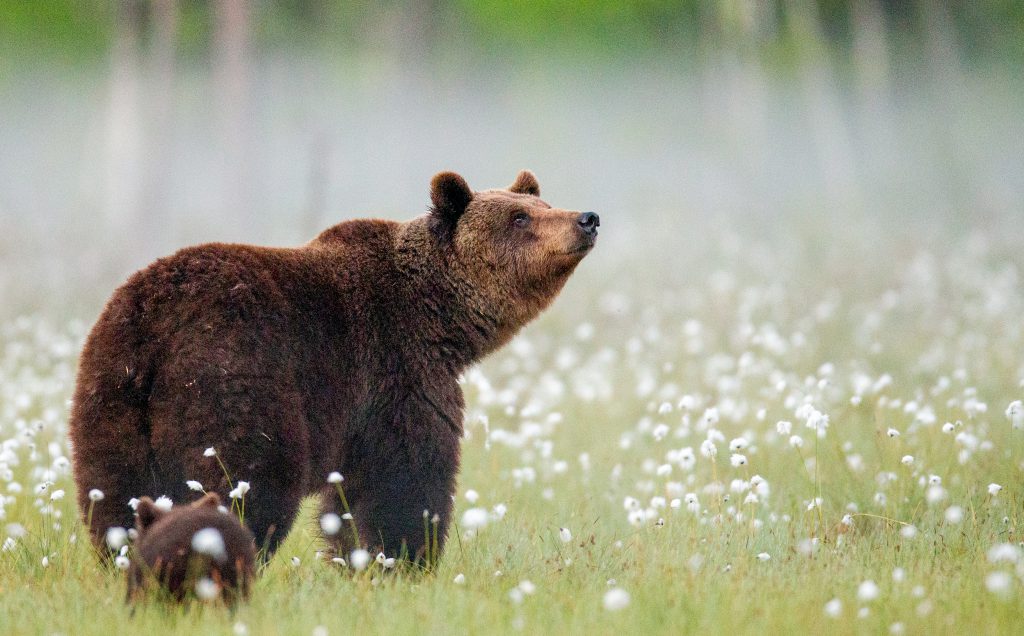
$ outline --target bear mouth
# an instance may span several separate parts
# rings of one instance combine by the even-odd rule
[[[592,239],[592,240],[587,241],[564,253],[566,255],[572,256],[576,255],[580,255],[588,253],[595,245],[596,241]]]

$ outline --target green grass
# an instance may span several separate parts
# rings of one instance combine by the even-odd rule
[[[948,236],[899,253],[900,233],[848,233],[846,255],[817,256],[780,248],[808,243],[781,232],[776,243],[764,235],[737,251],[721,236],[694,243],[673,259],[655,239],[652,259],[633,254],[586,263],[550,312],[518,340],[466,376],[467,420],[457,511],[505,504],[508,514],[474,533],[463,527],[453,536],[436,572],[350,573],[315,557],[320,544],[310,506],[235,614],[219,606],[125,605],[123,573],[102,568],[89,552],[75,508],[64,430],[76,355],[85,327],[40,315],[0,324],[0,486],[7,497],[2,524],[22,524],[27,533],[0,555],[0,618],[4,634],[212,633],[311,634],[321,625],[331,634],[594,633],[909,633],[1016,633],[1024,607],[1024,564],[990,561],[991,546],[1019,542],[1024,431],[1014,430],[1003,411],[1023,394],[1021,283],[1008,272],[1021,266],[1012,241],[992,235],[983,250],[970,240]],[[634,526],[623,502],[633,496],[642,509],[696,492],[700,511],[654,507],[653,517]],[[705,408],[718,407],[722,435],[715,462],[700,455]],[[827,433],[819,441],[795,413],[805,401],[831,418]],[[767,481],[771,492],[750,504],[730,484],[756,475]],[[658,474],[670,451],[691,447],[697,459],[689,471],[675,460],[670,475]],[[618,612],[605,609],[602,599],[612,586],[627,591],[631,602]],[[805,443],[799,451],[775,431],[777,420],[790,420]],[[743,435],[747,465],[730,464],[728,442]],[[1006,592],[990,592],[985,580],[999,571],[1010,576]],[[858,600],[858,587],[868,579],[878,584],[877,599]],[[942,496],[929,501],[927,479],[941,477]],[[946,520],[951,505],[964,511],[960,524]],[[823,610],[833,598],[843,605],[837,618]],[[525,580],[534,584],[533,594],[511,593]],[[32,489],[47,479],[55,483],[39,498]],[[67,492],[42,515],[55,488]],[[865,390],[887,372],[893,384]],[[1004,486],[995,498],[987,492],[990,482]],[[571,529],[572,541],[560,541],[560,527]],[[475,505],[464,497],[469,488],[480,493]],[[694,397],[691,408],[679,406],[684,394]],[[0,540],[18,532],[8,525]]]

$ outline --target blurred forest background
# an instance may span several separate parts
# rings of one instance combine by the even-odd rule
[[[681,277],[701,266],[721,236],[766,240],[769,249],[844,249],[856,236],[897,235],[911,246],[946,240],[948,233],[983,226],[1002,237],[1024,218],[1024,4],[1013,0],[913,1],[778,0],[574,1],[427,0],[419,2],[184,0],[8,0],[0,4],[0,316],[46,307],[91,317],[115,284],[136,268],[187,243],[214,240],[301,244],[329,224],[358,215],[406,219],[425,210],[429,176],[442,169],[459,170],[476,189],[503,186],[523,167],[537,171],[546,198],[556,205],[601,212],[605,247],[592,280],[620,270]],[[796,226],[806,242],[786,243]]]

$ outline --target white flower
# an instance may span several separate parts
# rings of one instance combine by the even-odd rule
[[[942,427],[942,432],[948,434],[953,433],[955,429],[955,425],[950,422],[946,422]]]
[[[912,525],[907,525],[902,527],[900,531],[901,536],[906,539],[913,539],[917,536],[918,532],[916,526]]]
[[[951,524],[957,524],[961,523],[964,517],[964,510],[959,506],[954,505],[949,507],[945,512],[945,520]]]
[[[762,552],[757,555],[757,559],[763,562],[765,561],[769,561],[771,558],[770,554],[766,552]]]
[[[1002,486],[998,484],[994,483],[990,483],[987,488],[990,495],[994,497],[1002,490]]]
[[[789,445],[794,448],[801,448],[804,444],[803,440],[800,436],[796,435],[792,435],[789,439]]]
[[[189,480],[185,482],[187,486],[190,490],[198,492],[204,492],[204,487],[200,482],[193,480]]]
[[[197,553],[206,555],[214,558],[217,562],[222,563],[227,560],[226,546],[220,531],[215,528],[208,527],[201,529],[193,534],[191,542],[192,549]]]
[[[101,490],[97,489],[91,489],[88,494],[90,501],[94,502],[98,502],[103,500],[104,494]]]
[[[1012,428],[1017,429],[1024,428],[1024,405],[1019,399],[1010,403],[1005,412],[1007,419],[1011,421]]]
[[[461,521],[463,526],[469,529],[478,529],[487,525],[488,521],[488,514],[485,508],[470,508],[464,512]]]
[[[329,536],[335,535],[340,530],[342,523],[340,516],[330,512],[323,515],[320,520],[321,527],[324,533]]]
[[[994,563],[1007,562],[1012,563],[1016,563],[1021,560],[1021,549],[1016,545],[1009,543],[1000,543],[992,546],[988,551],[987,556],[989,562]]]
[[[871,580],[865,580],[858,586],[857,597],[861,602],[869,602],[877,599],[880,593],[880,590],[877,584]]]
[[[470,489],[466,491],[465,496],[466,499],[469,503],[474,504],[478,501],[479,495],[476,490]]]
[[[203,453],[204,457],[213,457],[217,455],[216,451],[214,447],[209,447],[205,449]]]
[[[518,588],[523,594],[530,595],[534,594],[536,590],[536,586],[531,581],[524,579],[518,583]]]
[[[165,512],[169,512],[173,506],[173,502],[169,497],[165,496],[159,496],[152,504],[158,509]]]
[[[327,482],[331,484],[337,484],[343,482],[344,478],[339,472],[335,471],[329,474],[327,478]]]
[[[376,563],[381,564],[385,562],[386,558],[385,554],[383,552],[379,552],[376,557],[375,559]]]
[[[292,556],[290,560],[292,566],[298,568],[301,564],[301,562],[300,558],[296,556]]]
[[[893,428],[888,428],[887,433],[888,437],[893,438],[900,436],[900,432],[897,429]]]
[[[747,464],[747,459],[743,454],[733,453],[730,458],[730,461],[733,467],[739,467]]]
[[[605,592],[603,599],[603,606],[608,611],[619,611],[627,607],[630,602],[630,594],[621,588],[612,588]]]
[[[742,450],[748,447],[748,442],[745,438],[742,437],[731,440],[729,446],[730,451],[734,452]]]
[[[48,568],[50,563],[49,561],[49,557],[47,556],[43,556],[41,560],[41,564],[43,568]]]
[[[196,582],[195,587],[195,593],[198,598],[204,601],[210,601],[215,599],[218,597],[220,589],[217,583],[208,577],[203,577]]]
[[[989,574],[985,580],[985,587],[992,593],[1000,596],[1004,596],[1008,594],[1012,583],[1012,578],[1007,572],[997,571]]]
[[[372,558],[369,552],[363,549],[355,549],[349,556],[349,562],[355,570],[360,571],[364,570],[369,564]]]
[[[459,573],[454,577],[453,582],[458,585],[462,585],[465,584],[466,578],[464,574],[463,573]]]
[[[911,455],[904,455],[901,459],[901,463],[908,466],[912,465],[914,462],[914,457]]]
[[[385,558],[382,564],[385,569],[389,569],[393,568],[396,564],[396,557],[389,557]]]
[[[559,532],[559,536],[560,540],[564,543],[569,543],[572,539],[572,535],[571,531],[567,528],[560,528]]]
[[[792,428],[792,423],[789,421],[781,420],[776,423],[776,430],[779,434],[783,436],[787,436],[791,434]]]
[[[128,536],[127,531],[121,527],[110,527],[105,534],[105,539],[106,543],[110,549],[116,551],[126,544]]]
[[[50,501],[57,501],[63,499],[65,495],[65,490],[59,489],[52,492],[50,496]]]
[[[130,566],[130,561],[128,557],[123,555],[120,555],[115,558],[114,562],[116,567],[121,570],[127,570]]]
[[[714,458],[717,454],[717,448],[713,442],[709,439],[703,441],[700,446],[700,451],[703,456],[707,458]]]
[[[127,505],[133,510],[137,510],[140,500],[134,497],[129,500]]]
[[[839,598],[834,598],[827,602],[824,607],[824,613],[831,618],[837,618],[841,615],[843,606]]]
[[[236,499],[243,498],[250,489],[250,484],[246,481],[239,481],[234,489],[229,492],[229,498]]]

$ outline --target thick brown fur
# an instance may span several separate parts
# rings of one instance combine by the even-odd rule
[[[340,471],[363,546],[397,556],[404,546],[412,559],[423,556],[423,510],[438,515],[442,543],[449,523],[459,461],[463,398],[456,379],[466,367],[502,345],[552,301],[596,239],[597,215],[552,208],[540,198],[536,177],[524,170],[509,189],[473,192],[459,174],[441,172],[431,181],[431,212],[410,221],[353,220],[331,227],[303,247],[287,249],[213,243],[184,249],[137,272],[114,293],[89,336],[82,354],[70,425],[79,502],[84,517],[89,507],[88,490],[98,488],[107,496],[93,510],[91,533],[99,546],[107,527],[131,525],[130,497],[167,495],[176,501],[188,498],[186,480],[195,480],[224,495],[230,487],[216,458],[203,457],[203,449],[213,446],[232,479],[250,481],[245,515],[259,545],[272,551],[289,530],[303,496],[321,494],[324,512],[341,512],[339,496],[324,482],[329,472]],[[349,532],[340,532],[339,552],[356,548]]]
[[[253,535],[234,515],[219,510],[220,498],[213,492],[193,504],[177,506],[166,512],[160,509],[146,496],[139,501],[137,512],[137,537],[134,544],[134,552],[128,572],[128,600],[139,600],[148,589],[160,587],[172,598],[179,601],[191,598],[197,581],[204,577],[212,580],[219,585],[221,598],[230,604],[248,597],[255,570],[256,549]],[[202,554],[193,549],[192,542],[196,533],[211,527],[219,532],[224,544],[223,555]]]

